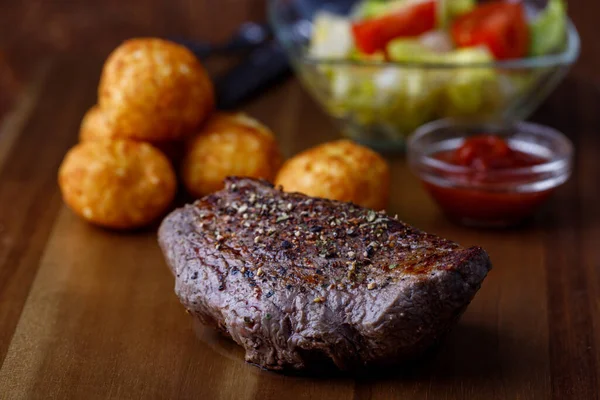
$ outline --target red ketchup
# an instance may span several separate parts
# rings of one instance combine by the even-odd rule
[[[519,192],[515,189],[510,191],[511,186],[516,187],[521,183],[529,183],[535,174],[527,172],[513,173],[515,169],[531,167],[548,162],[544,158],[512,148],[506,141],[499,137],[491,135],[482,135],[469,138],[456,150],[444,151],[434,154],[434,158],[456,166],[467,167],[466,171],[462,167],[460,172],[448,170],[445,174],[449,182],[453,182],[453,187],[447,187],[428,182],[423,182],[426,188],[440,205],[448,216],[469,224],[501,226],[513,225],[533,213],[551,194],[551,190],[528,192]]]

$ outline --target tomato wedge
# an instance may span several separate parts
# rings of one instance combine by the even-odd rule
[[[425,1],[413,4],[408,4],[390,14],[354,23],[352,27],[353,35],[358,49],[364,53],[371,54],[377,51],[384,50],[388,42],[398,37],[407,37],[416,36],[431,30],[435,28],[436,22],[436,1]]]
[[[458,47],[468,47],[485,45],[495,57],[498,60],[520,58],[527,55],[529,43],[529,29],[522,3],[507,3],[493,2],[481,5],[470,12],[461,16],[454,21],[451,30],[452,37]]]

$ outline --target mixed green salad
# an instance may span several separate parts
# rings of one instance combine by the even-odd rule
[[[495,60],[512,60],[561,52],[566,45],[567,29],[566,5],[562,0],[550,0],[545,9],[537,12],[528,9],[520,2],[496,1],[478,4],[475,0],[367,0],[359,3],[348,17],[320,11],[315,17],[308,53],[312,59],[325,60],[393,61],[404,64],[350,63],[317,63],[317,70],[303,73],[309,85],[321,85],[315,92],[323,92],[323,85],[327,86],[322,101],[333,114],[342,118],[350,118],[361,124],[376,124],[389,126],[389,131],[400,135],[409,133],[423,123],[435,118],[451,116],[478,116],[493,115],[503,110],[507,101],[533,85],[536,75],[530,70],[510,71],[484,66]]]

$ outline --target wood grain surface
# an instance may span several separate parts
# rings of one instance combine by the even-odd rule
[[[404,157],[392,157],[393,180],[391,213],[397,213],[408,223],[468,245],[477,243],[488,250],[495,267],[456,329],[438,349],[410,368],[356,376],[291,376],[265,372],[243,362],[243,354],[237,346],[200,327],[194,327],[173,293],[174,281],[162,259],[153,231],[122,235],[85,225],[62,205],[56,182],[56,171],[66,150],[76,141],[79,122],[85,110],[93,104],[101,65],[108,52],[125,38],[140,35],[189,36],[222,40],[243,20],[261,20],[264,16],[263,1],[234,0],[158,1],[149,0],[92,2],[80,1],[0,1],[0,399],[8,399],[446,399],[600,399],[600,131],[600,43],[597,39],[600,3],[581,0],[569,2],[571,14],[582,35],[583,51],[579,64],[533,119],[562,129],[574,142],[578,153],[574,175],[530,225],[507,231],[472,230],[456,226],[444,219],[407,169]],[[278,135],[286,156],[338,135],[335,128],[295,80],[287,81],[242,108],[268,124]],[[215,73],[226,61],[215,61],[209,68]]]

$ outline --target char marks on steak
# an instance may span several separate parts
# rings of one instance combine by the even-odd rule
[[[330,359],[341,369],[396,363],[416,356],[438,341],[453,325],[476,293],[491,266],[487,253],[479,247],[464,248],[453,242],[422,232],[386,215],[351,204],[283,192],[262,181],[229,177],[225,189],[175,211],[165,218],[159,230],[159,241],[166,259],[176,278],[176,292],[188,312],[205,324],[212,325],[244,347],[248,361],[270,369],[300,369],[310,367],[311,360]]]

